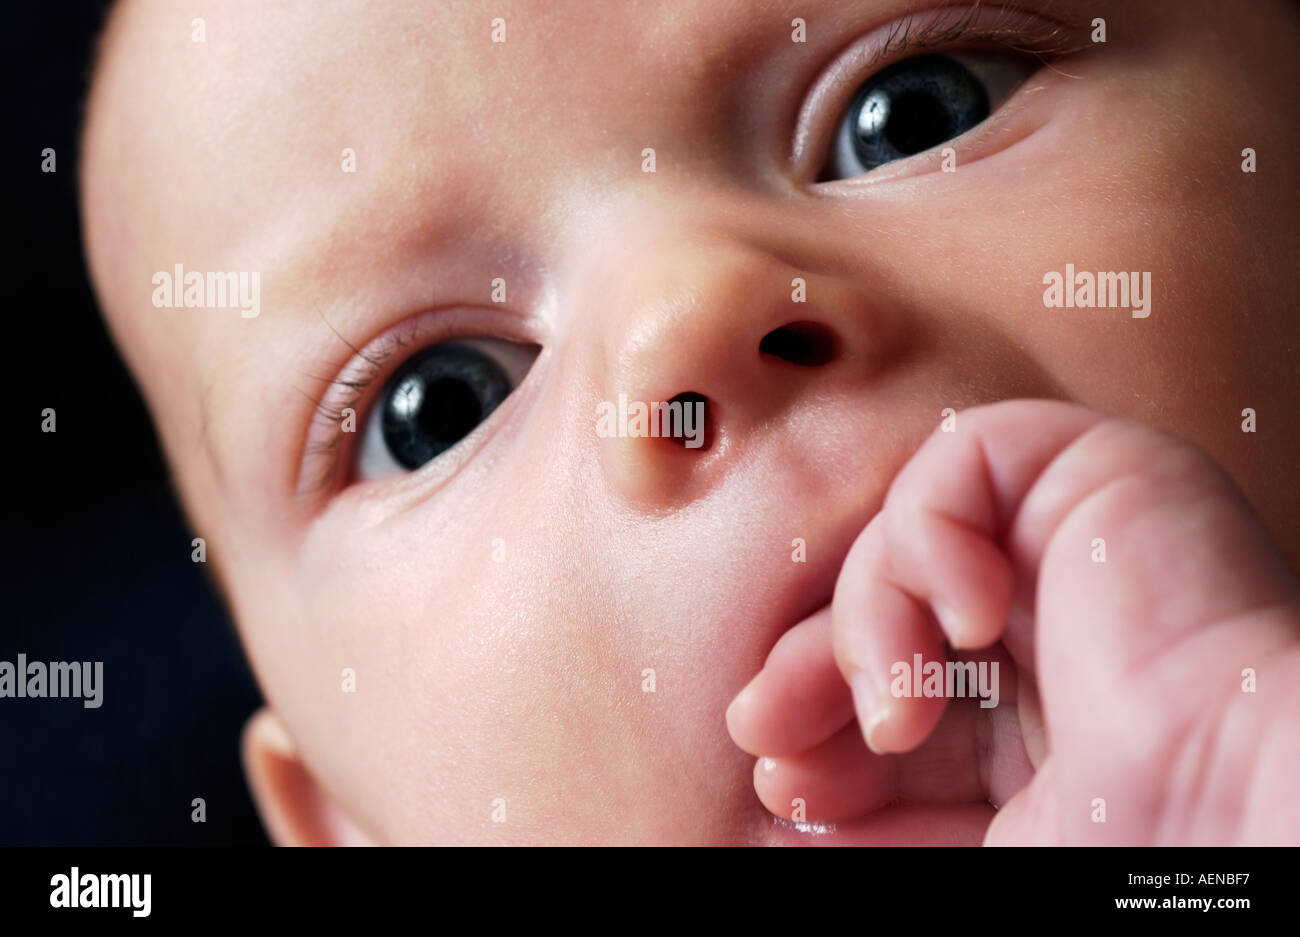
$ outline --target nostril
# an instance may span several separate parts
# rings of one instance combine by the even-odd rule
[[[704,395],[694,392],[683,392],[674,396],[664,405],[661,418],[670,430],[662,433],[673,442],[685,448],[697,451],[707,451],[712,441],[712,428],[710,424],[708,400]]]
[[[836,356],[836,342],[833,333],[825,327],[813,322],[793,322],[769,332],[761,341],[759,348],[761,353],[772,355],[795,365],[810,367],[825,365]]]

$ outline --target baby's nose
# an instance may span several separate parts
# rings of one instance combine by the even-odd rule
[[[755,447],[781,436],[807,430],[809,410],[839,411],[830,398],[859,390],[887,363],[898,344],[898,326],[861,286],[845,277],[812,272],[797,267],[798,248],[787,241],[767,246],[733,232],[697,233],[674,231],[626,247],[623,262],[604,281],[601,315],[582,315],[583,326],[599,337],[596,351],[600,397],[594,416],[602,467],[618,493],[645,508],[672,507],[700,497]]]

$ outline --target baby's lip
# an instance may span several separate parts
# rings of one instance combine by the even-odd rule
[[[760,841],[768,846],[892,846],[929,845],[976,846],[981,844],[991,818],[991,806],[976,804],[897,804],[874,812],[866,817],[835,823],[798,823],[768,814],[770,822]]]

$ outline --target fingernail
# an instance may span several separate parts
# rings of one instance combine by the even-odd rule
[[[759,700],[758,694],[754,688],[752,681],[740,690],[727,706],[724,716],[724,722],[730,732],[734,733],[738,730],[743,734],[746,730],[746,726],[751,719],[753,708]]]
[[[751,705],[754,699],[755,694],[753,690],[753,680],[750,680],[736,695],[729,704],[726,711],[727,717],[730,718],[733,712]]]
[[[850,679],[850,685],[864,739],[871,750],[879,755],[885,753],[880,746],[880,737],[893,712],[892,700],[878,691],[874,683],[865,671],[858,670],[853,673]]]
[[[954,612],[952,608],[940,602],[932,602],[932,608],[950,644],[954,647],[965,647],[965,637],[962,619]]]

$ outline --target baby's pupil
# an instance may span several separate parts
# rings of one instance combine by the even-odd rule
[[[471,432],[508,396],[512,389],[509,376],[490,356],[467,344],[448,342],[425,351],[408,362],[394,378],[383,400],[382,432],[384,444],[397,462],[407,469],[417,468],[449,449]]]
[[[470,432],[482,420],[482,407],[473,389],[461,379],[451,378],[441,378],[430,383],[426,389],[424,405],[419,412],[418,418],[421,428],[436,442],[450,444],[458,441]]]
[[[988,96],[980,80],[959,62],[946,56],[925,55],[903,61],[874,76],[861,91],[850,117],[854,131],[854,147],[864,171],[928,149],[957,136],[984,120],[989,114]]]
[[[886,125],[884,132],[887,139],[900,152],[910,155],[922,151],[949,139],[948,133],[949,119],[942,103],[927,92],[910,91],[897,96],[891,108],[891,118]]]

